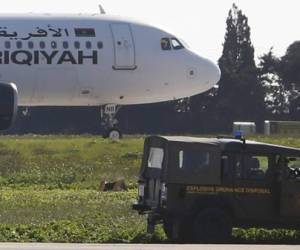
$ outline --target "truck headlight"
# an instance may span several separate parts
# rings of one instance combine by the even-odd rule
[[[140,183],[138,187],[138,196],[143,198],[145,194],[145,185],[141,183]]]

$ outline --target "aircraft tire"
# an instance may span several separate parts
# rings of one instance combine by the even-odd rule
[[[116,128],[112,128],[108,130],[107,130],[105,134],[104,133],[104,138],[108,138],[112,140],[117,140],[122,139],[122,134],[120,130]]]

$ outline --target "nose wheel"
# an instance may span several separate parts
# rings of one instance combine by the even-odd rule
[[[101,115],[102,123],[101,123],[105,130],[105,132],[103,135],[104,138],[109,138],[113,140],[118,140],[122,138],[122,134],[120,130],[117,127],[118,121],[116,118],[116,116],[121,107],[116,105],[117,104],[108,104],[101,107]]]
[[[110,129],[107,133],[105,137],[108,138],[109,138],[113,140],[118,140],[122,138],[122,134],[119,129],[115,128],[111,128],[113,129]]]

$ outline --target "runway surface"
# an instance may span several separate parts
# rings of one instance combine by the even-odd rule
[[[45,243],[39,244],[17,243],[0,243],[0,250],[99,250],[149,250],[186,250],[248,250],[293,250],[300,249],[299,245],[242,245],[182,245],[162,244],[158,245],[138,244],[59,244]]]

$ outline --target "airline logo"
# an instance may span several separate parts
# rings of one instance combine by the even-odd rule
[[[55,38],[62,37],[69,37],[69,30],[66,28],[54,28],[50,25],[48,25],[47,28],[43,28],[37,27],[31,32],[26,33],[22,35],[15,31],[9,31],[7,27],[0,27],[0,37],[3,37],[8,38],[11,40],[29,40],[33,38],[38,38],[51,37]],[[94,28],[74,28],[74,32],[76,37],[96,37],[96,33]]]
[[[11,40],[29,40],[33,38],[40,38],[51,37],[55,38],[64,37],[69,37],[69,30],[66,28],[55,28],[48,24],[46,28],[37,27],[30,32],[22,34],[19,34],[17,31],[13,31],[9,29],[10,28],[4,26],[0,28],[0,37],[8,38]]]
[[[98,50],[88,51],[89,52],[79,50],[76,54],[72,52],[67,50],[61,51],[56,50],[49,52],[42,50],[31,51],[23,50],[10,51],[4,50],[6,51],[0,51],[0,65],[6,65],[10,64],[25,65],[29,66],[34,65],[46,64],[51,65],[55,64],[59,65],[63,64],[80,65],[87,63],[98,64]]]
[[[78,37],[96,37],[96,34],[94,29],[92,28],[77,28],[73,29],[75,30],[75,35]]]
[[[85,51],[81,50],[76,51],[76,52],[68,50],[53,50],[49,51],[43,50],[8,50],[0,51],[0,65],[7,65],[11,64],[22,65],[27,65],[27,66],[44,64],[53,65],[69,64],[74,65],[81,65],[87,63],[94,64],[98,64],[98,50],[89,50]],[[69,37],[70,33],[67,28],[57,27],[53,27],[49,25],[45,28],[37,27],[30,32],[23,34],[19,34],[18,32],[9,30],[7,27],[0,27],[0,38],[5,38],[11,40],[20,40],[19,43],[22,41],[33,40],[36,38],[58,38]],[[96,37],[96,33],[94,28],[74,28],[75,37]],[[39,39],[38,42],[42,42]]]

